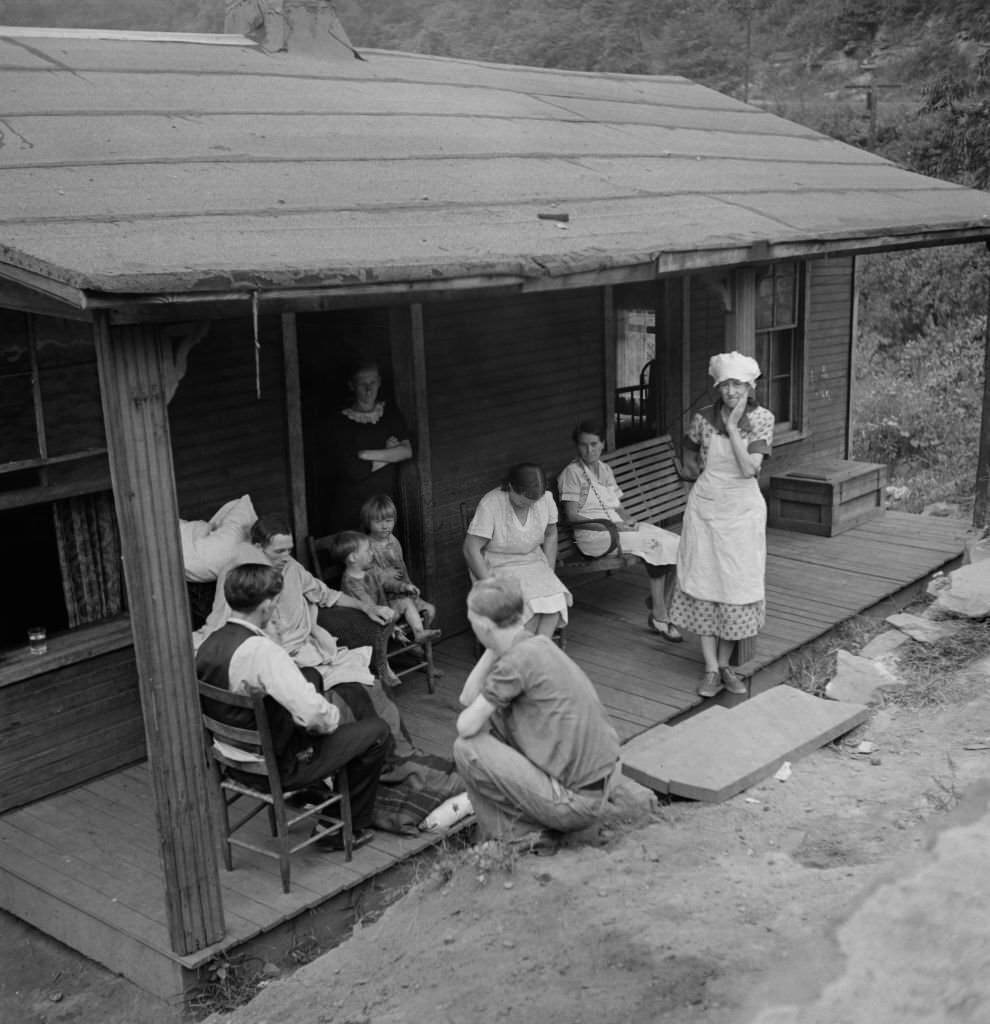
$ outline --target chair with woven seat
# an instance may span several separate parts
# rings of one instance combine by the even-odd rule
[[[227,870],[233,870],[232,848],[236,846],[279,860],[283,892],[290,892],[290,857],[318,840],[339,835],[347,861],[352,859],[353,835],[347,773],[343,769],[333,776],[334,791],[330,797],[297,808],[288,806],[288,801],[304,798],[304,790],[285,790],[282,785],[265,700],[262,695],[240,695],[199,681],[199,691],[207,755],[210,764],[222,830],[223,856]],[[245,825],[266,808],[274,845],[236,835]],[[304,820],[312,820],[315,826],[304,839],[296,840],[291,833],[292,827]],[[231,813],[233,806],[241,800],[255,804],[234,822]],[[232,725],[222,719],[224,713],[246,724]]]
[[[437,670],[435,666],[432,640],[406,642],[390,634],[386,655],[390,667],[397,677],[402,678],[411,673],[421,671],[425,672],[428,692],[432,694],[435,690]],[[340,581],[340,567],[334,564],[330,556],[333,534],[319,537],[308,536],[306,542],[312,573],[329,586],[337,588]]]

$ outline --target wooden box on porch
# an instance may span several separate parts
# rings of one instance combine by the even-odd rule
[[[802,463],[770,478],[768,523],[772,527],[825,536],[834,536],[882,514],[884,510],[884,494],[888,471],[885,465],[837,459],[821,459]]]

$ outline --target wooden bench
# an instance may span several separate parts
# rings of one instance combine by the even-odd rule
[[[610,467],[623,494],[622,506],[635,520],[666,527],[683,514],[688,492],[687,486],[681,476],[678,459],[670,435],[664,435],[606,453],[602,458]],[[582,554],[575,543],[571,525],[562,520],[558,524],[558,549],[556,569],[561,575],[620,570],[629,567],[640,561],[635,555],[622,555],[619,544],[619,534],[614,524],[607,520],[595,520],[610,532],[611,543],[607,553],[595,558]]]
[[[611,467],[622,494],[622,506],[634,519],[669,529],[682,515],[687,501],[688,487],[681,475],[681,468],[672,440],[668,434],[605,453],[602,458]],[[582,554],[575,543],[571,525],[561,520],[558,524],[558,550],[556,570],[561,575],[614,571],[630,567],[640,561],[636,556],[621,554],[618,530],[608,520],[595,520],[610,532],[611,546],[604,555],[594,558]],[[756,638],[748,638],[737,643],[731,660],[734,665],[741,665],[755,657]]]

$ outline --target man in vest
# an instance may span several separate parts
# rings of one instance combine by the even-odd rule
[[[195,655],[198,678],[209,684],[236,693],[264,693],[282,785],[286,788],[325,790],[323,780],[345,767],[350,789],[355,845],[361,845],[372,837],[369,827],[381,768],[392,744],[387,724],[371,712],[352,723],[340,724],[340,711],[321,694],[322,680],[316,669],[299,669],[287,652],[264,633],[283,585],[281,574],[269,564],[242,564],[231,569],[224,580],[224,595],[231,612],[228,621],[206,639]],[[219,716],[235,725],[239,709],[215,708]],[[360,683],[343,683],[336,687],[356,687],[355,700],[368,701]],[[339,834],[327,838],[327,846],[340,848]]]

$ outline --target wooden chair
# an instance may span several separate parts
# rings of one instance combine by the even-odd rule
[[[390,635],[387,652],[387,659],[393,672],[400,678],[417,671],[423,671],[426,676],[428,693],[435,691],[437,671],[435,666],[432,640],[405,643]],[[306,543],[312,573],[332,587],[339,587],[340,570],[329,558],[333,535],[319,537],[307,536]]]
[[[327,835],[340,834],[347,862],[352,858],[353,836],[347,773],[341,769],[334,777],[335,792],[329,798],[298,810],[287,808],[287,801],[301,792],[282,788],[267,712],[261,695],[240,695],[199,681],[199,686],[206,750],[214,783],[215,798],[220,812],[222,831],[222,852],[227,870],[233,870],[232,848],[236,846],[279,860],[283,892],[290,892],[290,856]],[[268,812],[270,829],[276,848],[235,834],[265,808]],[[295,841],[289,830],[301,820],[318,821],[327,827],[316,830],[300,841]],[[216,717],[221,708],[236,709],[249,724],[241,727],[230,725]],[[241,817],[232,821],[231,809],[239,800],[254,803]]]

